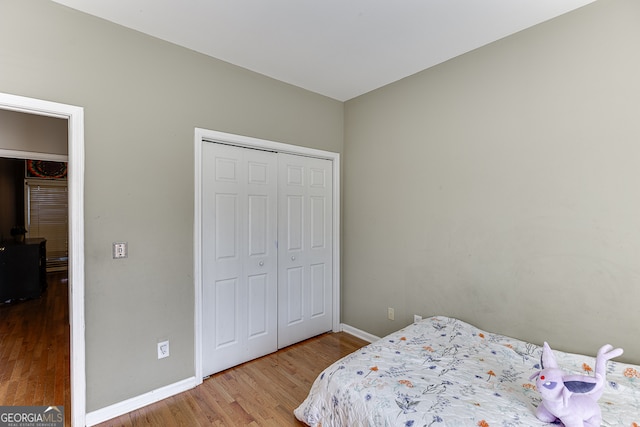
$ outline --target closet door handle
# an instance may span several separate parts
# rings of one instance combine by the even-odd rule
[[[295,256],[291,256],[291,260],[294,261],[295,261],[296,257]]]
[[[260,261],[259,264],[259,266],[262,266],[260,267],[264,266],[264,261]]]

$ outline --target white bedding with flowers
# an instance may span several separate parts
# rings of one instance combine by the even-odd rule
[[[312,427],[401,426],[467,427],[546,426],[533,415],[540,399],[530,376],[540,370],[541,347],[501,335],[486,332],[457,319],[438,316],[422,320],[369,345],[334,363],[319,375],[305,400],[294,412],[298,419]],[[621,363],[612,360],[607,363],[606,390],[599,401],[603,417],[603,426],[640,427],[640,366]],[[559,366],[569,372],[593,375],[595,357],[565,353],[553,350]]]

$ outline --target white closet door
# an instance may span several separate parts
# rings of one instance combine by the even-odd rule
[[[208,375],[277,350],[277,154],[213,143],[204,143],[202,149],[202,260],[203,294],[203,374]]]
[[[281,348],[327,331],[332,330],[332,228],[333,224],[332,173],[332,162],[329,160],[282,154],[278,156],[279,165],[278,194],[279,201],[278,240],[278,347]]]

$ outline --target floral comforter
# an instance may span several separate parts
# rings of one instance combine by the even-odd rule
[[[311,426],[333,427],[378,426],[490,427],[497,426],[548,426],[533,415],[540,401],[534,382],[529,380],[530,376],[540,370],[541,347],[504,336],[482,331],[460,320],[444,317],[432,317],[409,326],[365,347],[338,361],[323,371],[313,385],[307,398],[294,412],[299,420]],[[599,402],[603,417],[603,426],[640,427],[640,367],[613,361],[607,363],[607,387]],[[593,375],[595,357],[565,353],[553,350],[559,365],[564,371]]]

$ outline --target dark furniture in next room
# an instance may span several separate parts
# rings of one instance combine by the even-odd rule
[[[29,238],[21,242],[7,240],[0,242],[0,303],[21,299],[38,298],[46,288],[46,239],[40,238]]]

